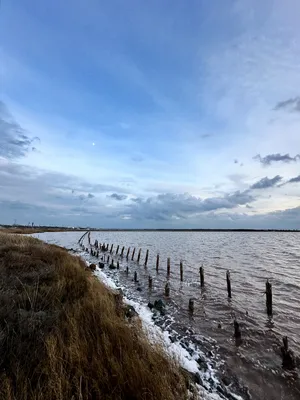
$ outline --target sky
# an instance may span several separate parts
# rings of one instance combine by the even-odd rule
[[[0,8],[0,224],[21,224],[83,226],[106,228],[221,228],[300,229],[300,4],[298,0],[191,0],[187,1],[173,0],[63,0],[2,0]]]

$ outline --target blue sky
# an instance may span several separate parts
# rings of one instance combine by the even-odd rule
[[[300,29],[298,21],[300,3],[296,0],[277,0],[161,1],[128,1],[70,0],[49,2],[34,0],[2,0],[0,16],[0,96],[0,223],[27,223],[31,220],[38,224],[88,225],[98,227],[153,228],[300,228],[300,68]]]

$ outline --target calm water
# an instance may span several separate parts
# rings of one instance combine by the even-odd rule
[[[91,233],[92,244],[96,238],[101,243],[114,244],[114,254],[118,244],[125,247],[125,256],[128,247],[136,248],[135,261],[137,257],[138,249],[142,249],[140,265],[133,261],[128,261],[130,272],[128,276],[123,272],[127,265],[125,258],[121,261],[121,271],[110,272],[119,282],[134,292],[137,284],[132,281],[133,273],[137,271],[141,292],[138,294],[148,301],[164,297],[164,286],[166,282],[167,257],[171,257],[171,274],[169,280],[171,289],[170,298],[167,302],[169,318],[166,317],[168,328],[178,332],[190,332],[188,340],[200,341],[212,357],[219,361],[218,366],[223,376],[227,376],[239,386],[239,392],[244,398],[263,399],[300,399],[299,380],[297,373],[284,373],[281,368],[280,348],[282,335],[288,336],[291,349],[300,355],[300,234],[296,233],[252,232],[104,232]],[[77,247],[76,243],[81,234],[75,233],[50,233],[35,235],[49,241],[68,247]],[[273,284],[273,318],[267,318],[264,293],[266,278]],[[234,317],[240,322],[243,339],[242,345],[237,346],[233,340],[233,321]],[[232,299],[228,301],[226,286],[226,270],[231,271],[232,289]],[[199,279],[199,267],[203,264],[205,271],[205,288],[201,290]],[[188,311],[188,302],[191,297],[195,302],[195,310],[192,316]],[[182,259],[184,270],[184,280],[180,283],[179,264]],[[146,249],[149,249],[148,268],[143,266]],[[157,253],[160,253],[160,266],[158,274],[155,269]],[[149,273],[153,278],[153,289],[149,293],[148,286]]]

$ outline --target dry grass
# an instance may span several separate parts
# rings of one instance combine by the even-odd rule
[[[61,228],[41,227],[42,228],[36,227],[23,227],[19,226],[21,227],[14,227],[0,228],[0,233],[21,234],[31,234],[35,233],[52,232],[72,231],[76,231],[76,229],[66,228]],[[83,231],[81,230],[77,229],[79,230],[77,231]]]
[[[33,238],[0,234],[0,398],[8,400],[68,400],[103,399],[108,400],[129,399],[177,400],[186,398],[186,379],[174,361],[167,358],[159,347],[153,347],[147,340],[138,325],[125,321],[123,308],[118,305],[115,294],[85,270],[85,264],[78,258],[70,255],[59,247],[47,245]]]

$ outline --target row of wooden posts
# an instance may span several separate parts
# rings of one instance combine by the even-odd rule
[[[110,257],[113,253],[114,246],[112,243],[109,250],[109,244],[102,243],[102,246],[96,239],[93,246],[91,243],[90,232],[88,231],[79,239],[79,243],[83,249],[89,252],[89,249],[83,245],[83,239],[87,234],[91,255],[99,258],[99,250],[103,252],[109,252],[109,254],[106,261],[109,265]],[[285,335],[283,338],[283,345],[281,349],[283,367],[287,369],[295,369],[295,358],[293,353],[288,346],[288,339]],[[273,312],[272,307],[272,285],[267,279],[266,284],[266,307],[268,316],[272,316]],[[239,323],[234,319],[234,336],[237,342],[241,342],[241,333]],[[226,273],[226,279],[228,298],[232,299],[231,282],[230,272],[229,269]],[[203,289],[205,285],[204,272],[204,268],[202,265],[199,269],[200,281],[200,285]],[[164,292],[166,297],[170,297],[170,284],[168,281],[165,285]],[[194,312],[194,299],[189,299],[188,309],[190,313]],[[124,257],[125,246],[122,247],[120,254],[119,253],[120,247],[118,244],[115,255],[119,255],[120,257]],[[171,262],[169,256],[167,259],[167,276],[169,276],[171,271]],[[183,281],[183,262],[180,260],[180,280]],[[149,255],[149,251],[147,248],[144,262],[144,266],[147,267]],[[159,271],[160,256],[157,253],[156,260],[156,271]],[[148,281],[149,289],[152,289],[153,279],[149,274]],[[136,261],[139,265],[141,257],[141,249],[139,249]],[[128,261],[130,257],[130,247],[127,248],[126,259]],[[136,248],[133,248],[131,256],[131,261],[134,261],[134,259]],[[138,282],[137,270],[134,273],[134,282]],[[104,267],[105,257],[104,254],[103,262],[99,262],[99,267]],[[112,257],[110,267],[115,267],[113,258]],[[129,274],[129,268],[127,264],[126,269],[126,273]],[[116,269],[119,269],[119,261],[117,261]]]
[[[91,254],[94,256],[99,257],[99,250],[113,254],[114,244],[111,244],[109,249],[109,244],[102,244],[95,240],[94,245],[91,244],[90,236],[90,232],[88,232],[88,239],[90,246],[91,250]],[[266,303],[267,315],[272,316],[273,312],[272,289],[272,285],[267,279],[266,284]],[[232,293],[230,272],[229,269],[226,273],[226,281],[228,298],[231,299],[232,297]],[[200,286],[203,288],[205,285],[204,270],[203,264],[199,269],[200,282]],[[120,247],[121,246],[117,245],[115,255],[120,255],[120,257],[124,257],[125,246],[122,247],[120,254],[119,253]],[[180,271],[180,281],[183,281],[184,273],[183,267],[183,263],[184,262],[180,261],[179,269]],[[171,261],[169,256],[167,259],[167,276],[169,276],[171,272]],[[156,271],[159,272],[160,260],[160,256],[161,255],[157,254],[156,259]],[[168,298],[170,294],[170,287],[168,281],[165,286],[165,294]],[[149,251],[147,248],[144,262],[144,266],[147,267],[149,255]],[[141,258],[141,253],[142,249],[140,247],[136,260],[139,265]],[[127,262],[130,258],[131,247],[128,247],[126,255]],[[134,261],[135,254],[137,249],[134,247],[131,254],[131,261]],[[149,288],[153,287],[152,286],[152,277],[149,276]],[[79,242],[82,243],[84,235]],[[119,261],[117,264],[117,268],[119,268]],[[192,310],[193,306],[189,307],[189,309]],[[107,261],[109,264],[109,255]],[[93,250],[93,246],[96,250]],[[128,266],[126,271],[128,272]]]

